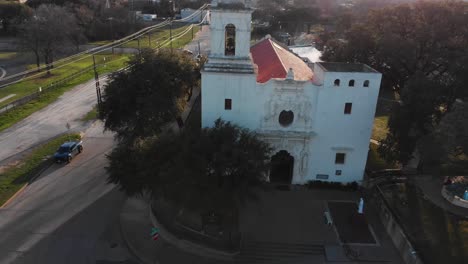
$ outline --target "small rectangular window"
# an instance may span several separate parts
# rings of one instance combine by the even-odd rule
[[[344,110],[344,114],[351,114],[352,108],[352,103],[346,103],[345,106]]]
[[[323,180],[325,180],[329,178],[329,175],[323,174],[317,174],[316,177],[316,179]]]
[[[336,153],[335,162],[335,164],[344,164],[345,162],[345,158],[346,154],[344,153]]]
[[[341,176],[342,174],[342,170],[336,170],[335,173],[336,176]]]
[[[225,99],[225,110],[231,110],[232,108],[232,99]]]

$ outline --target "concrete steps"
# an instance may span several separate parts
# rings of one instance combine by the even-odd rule
[[[305,244],[291,243],[271,242],[249,241],[244,241],[239,254],[235,257],[235,263],[243,264],[266,263],[291,263],[290,261],[308,256],[324,255],[324,246],[316,244]]]

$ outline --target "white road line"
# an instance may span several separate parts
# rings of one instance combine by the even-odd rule
[[[17,95],[15,94],[11,94],[7,96],[0,99],[0,102],[6,101],[7,100]]]
[[[0,70],[2,73],[0,77],[0,80],[4,78],[7,73],[5,69],[2,67],[0,67]]]

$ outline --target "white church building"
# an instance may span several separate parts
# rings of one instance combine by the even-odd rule
[[[369,144],[382,75],[367,65],[358,64],[320,62],[311,66],[307,64],[281,44],[268,37],[251,46],[251,15],[250,0],[219,0],[212,3],[211,14],[211,52],[202,72],[202,127],[212,127],[216,119],[220,118],[256,132],[261,139],[269,143],[273,149],[269,181],[290,184],[304,184],[312,180],[339,182],[362,182],[368,153]]]

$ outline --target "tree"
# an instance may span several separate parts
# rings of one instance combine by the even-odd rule
[[[36,60],[36,65],[39,70],[40,66],[40,50],[42,42],[41,27],[40,23],[33,23],[34,19],[29,19],[29,20],[20,25],[19,28],[20,33],[19,37],[23,48],[31,51],[34,53]]]
[[[86,37],[81,26],[76,23],[73,23],[71,28],[69,28],[67,33],[67,37],[71,43],[75,46],[75,51],[78,53],[80,50],[80,45],[84,44],[87,42],[87,38]]]
[[[20,36],[22,40],[23,45],[35,53],[37,65],[39,69],[40,63],[39,55],[42,55],[46,64],[48,69],[52,68],[54,57],[58,51],[65,50],[71,42],[71,37],[75,34],[81,34],[77,28],[77,24],[74,15],[68,12],[65,8],[54,5],[41,5],[33,12],[33,16],[24,22],[20,27],[21,32]]]
[[[411,158],[418,139],[428,134],[440,120],[441,116],[449,112],[456,98],[466,96],[467,92],[464,88],[464,80],[466,80],[466,64],[468,57],[468,30],[466,26],[468,19],[464,12],[468,7],[467,3],[457,2],[425,2],[421,1],[411,5],[407,4],[390,7],[372,11],[364,23],[354,25],[346,34],[346,41],[330,40],[324,53],[323,59],[327,61],[358,62],[366,63],[383,73],[383,89],[393,89],[400,94],[402,105],[396,107],[392,113],[389,122],[390,134],[380,148],[381,153],[392,161],[398,161],[404,164]]]
[[[43,4],[52,5],[63,6],[68,4],[68,5],[72,4],[73,5],[85,5],[90,3],[92,1],[90,0],[29,0],[25,3],[29,6],[33,8],[36,8]]]
[[[468,103],[464,102],[461,100],[456,100],[450,112],[445,115],[431,133],[421,139],[418,143],[418,148],[421,158],[422,169],[430,169],[432,170],[441,168],[441,166],[445,166],[453,172],[460,174],[466,174],[468,170]]]
[[[105,122],[105,128],[116,132],[119,139],[125,141],[132,141],[136,139],[155,135],[159,133],[162,125],[175,120],[180,114],[185,103],[184,96],[197,81],[199,74],[194,61],[188,56],[178,52],[171,52],[167,51],[155,52],[151,50],[144,50],[141,57],[136,57],[130,61],[131,66],[128,70],[112,74],[109,82],[105,87],[102,106],[100,110],[101,115]]]
[[[180,135],[166,134],[156,139],[150,138],[133,145],[121,144],[109,155],[110,164],[108,168],[110,182],[118,184],[129,196],[149,192],[155,197],[161,197],[185,207],[207,209],[217,209],[235,206],[253,196],[253,188],[265,181],[269,166],[268,162],[271,149],[269,145],[258,139],[256,134],[232,124],[218,119],[213,128],[205,128],[201,130],[184,130]]]
[[[29,7],[23,4],[17,3],[4,2],[0,2],[0,20],[2,24],[3,31],[6,32],[10,32],[11,30],[10,25],[20,23],[31,15],[32,11]]]

